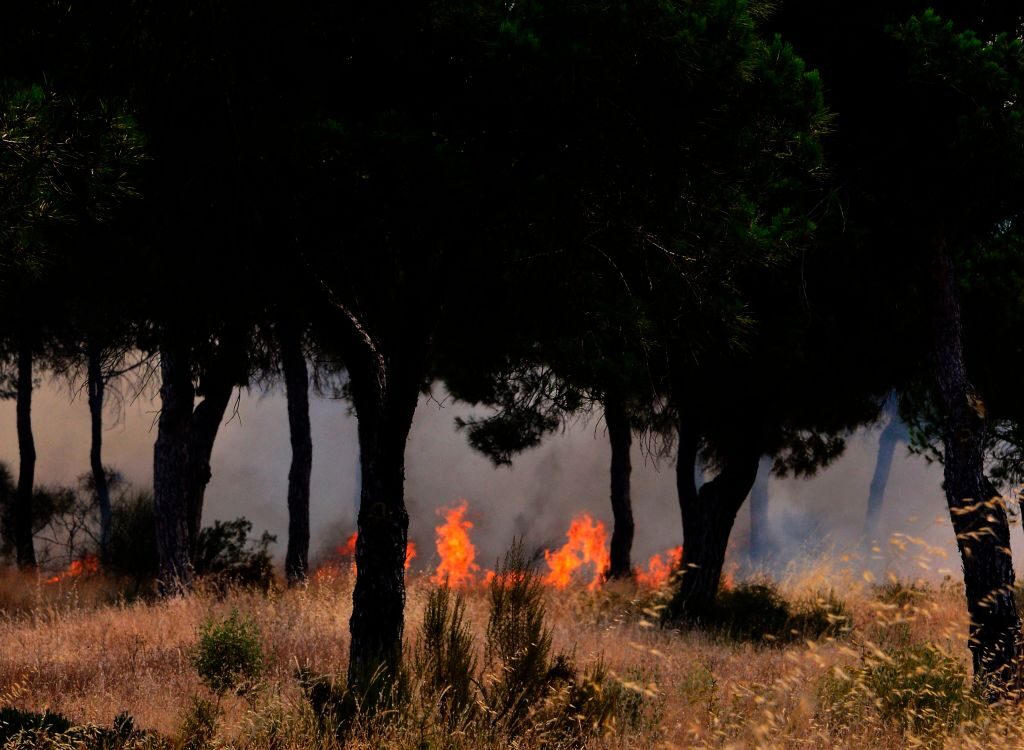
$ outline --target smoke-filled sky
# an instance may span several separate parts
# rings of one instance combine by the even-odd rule
[[[452,423],[467,408],[446,402],[440,390],[435,398],[422,398],[408,443],[406,488],[411,520],[411,536],[420,549],[419,565],[436,564],[433,539],[439,508],[468,499],[480,564],[488,568],[515,536],[524,536],[528,546],[559,544],[572,516],[585,510],[610,525],[608,449],[603,422],[596,418],[581,423],[519,458],[513,468],[497,468],[470,450]],[[279,537],[274,554],[283,558],[287,525],[285,501],[290,449],[284,396],[279,392],[266,395],[243,393],[235,416],[222,427],[213,453],[213,478],[207,491],[204,523],[245,515],[253,521],[257,532],[267,529]],[[878,428],[854,435],[843,458],[811,480],[771,480],[771,514],[774,528],[791,556],[842,553],[856,547],[864,522],[867,493],[874,467]],[[330,548],[354,529],[358,486],[356,424],[346,402],[315,398],[311,404],[314,451],[311,505],[312,555]],[[906,552],[887,561],[894,572],[930,576],[943,567],[958,576],[959,564],[940,486],[941,470],[899,447],[892,469],[882,517],[881,537],[900,532],[945,550],[945,560],[931,555],[931,574],[914,559],[925,550],[913,541]],[[72,400],[66,388],[46,382],[36,391],[34,407],[38,482],[71,483],[88,468],[88,412],[84,397]],[[663,460],[657,467],[634,447],[633,495],[636,524],[635,563],[682,541],[672,462]],[[124,405],[118,421],[111,419],[105,434],[104,459],[136,484],[150,484],[157,404],[142,398]],[[0,458],[17,468],[14,403],[0,401]],[[732,553],[740,560],[749,534],[749,511],[742,508],[734,535]],[[1020,530],[1013,531],[1018,563],[1021,567]],[[875,570],[887,564],[876,559]]]

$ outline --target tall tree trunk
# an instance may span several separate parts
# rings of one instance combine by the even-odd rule
[[[108,476],[102,461],[103,417],[105,390],[105,381],[102,369],[102,353],[100,347],[90,341],[88,352],[87,384],[91,429],[90,464],[96,498],[100,514],[100,560],[106,565],[110,560],[110,545],[112,534],[112,512]]]
[[[755,564],[765,562],[774,552],[774,541],[771,531],[771,523],[769,515],[769,482],[773,460],[771,456],[762,456],[759,463],[755,481],[750,493],[750,541],[749,556]]]
[[[610,564],[608,572],[608,578],[626,578],[632,575],[631,550],[634,534],[634,522],[632,510],[630,481],[631,465],[632,425],[621,400],[613,396],[605,398],[604,406],[605,418],[611,449],[610,484],[614,526],[610,546]]]
[[[404,499],[404,466],[405,448],[418,396],[421,370],[403,375],[394,368],[385,369],[382,362],[380,369],[350,367],[350,380],[357,417],[360,452],[361,485],[356,552],[357,571],[350,625],[350,654],[348,678],[349,689],[369,706],[388,696],[401,667],[405,596],[404,569],[408,530],[408,516]]]
[[[195,565],[206,489],[212,477],[211,461],[214,444],[234,389],[234,381],[221,372],[212,372],[213,377],[206,378],[203,384],[203,399],[195,408],[190,420],[186,488],[186,502],[188,525],[189,560]]]
[[[933,306],[932,313],[934,341],[933,363],[937,390],[945,411],[944,440],[944,473],[947,501],[962,560],[968,609],[971,618],[969,642],[975,675],[993,699],[1014,686],[1015,665],[1020,651],[1021,626],[1013,594],[1014,576],[1006,511],[999,494],[984,475],[984,450],[986,431],[984,406],[968,377],[965,364],[961,319],[952,261],[943,234],[938,234],[931,259]]]
[[[281,331],[280,345],[285,382],[292,457],[288,478],[287,504],[289,517],[288,538],[285,566],[288,583],[293,585],[306,579],[308,568],[310,482],[313,456],[309,407],[309,382],[307,364],[302,350],[300,337],[291,329]]]
[[[158,423],[158,434],[154,450],[154,498],[158,557],[161,592],[167,595],[191,588],[192,570],[189,557],[189,524],[187,495],[190,427],[195,393],[192,380],[191,366],[188,357],[167,347],[161,350],[161,366],[162,382],[160,392],[162,405]]]
[[[870,484],[863,536],[865,543],[870,544],[876,542],[888,479],[896,450],[900,442],[906,439],[906,431],[894,409],[889,422],[880,434],[874,473]]]
[[[19,347],[18,358],[16,417],[20,464],[13,516],[14,536],[16,551],[16,561],[19,568],[33,568],[36,564],[33,537],[33,502],[36,456],[31,417],[33,382],[33,350],[27,339],[23,339]]]
[[[668,608],[668,616],[673,619],[701,620],[710,613],[719,587],[728,541],[738,512],[751,489],[757,474],[760,452],[751,446],[736,446],[724,459],[725,463],[717,474],[698,489],[693,477],[693,468],[698,454],[699,436],[691,424],[681,421],[679,428],[679,451],[676,470],[678,495],[682,518],[684,547],[679,586]]]

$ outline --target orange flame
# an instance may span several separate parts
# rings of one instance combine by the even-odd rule
[[[588,514],[584,513],[573,520],[567,532],[568,542],[555,552],[545,549],[545,557],[550,573],[543,579],[544,583],[560,589],[568,586],[574,578],[575,573],[585,565],[592,565],[595,574],[587,588],[594,589],[600,585],[609,566],[610,558],[606,542],[607,536],[604,524],[595,520]]]
[[[100,566],[98,557],[94,555],[87,555],[80,559],[71,561],[66,572],[60,575],[56,575],[46,580],[46,584],[55,584],[62,580],[69,578],[75,578],[87,574],[92,575],[99,572]]]
[[[720,588],[724,591],[730,591],[734,589],[736,584],[735,574],[739,567],[737,563],[734,563],[730,565],[728,570],[723,573],[720,583]]]
[[[358,530],[347,538],[344,544],[336,547],[335,551],[339,558],[343,559],[350,558],[349,566],[353,576],[357,573],[356,554],[356,548],[358,537]],[[329,582],[337,578],[341,571],[341,562],[333,561],[320,566],[313,574],[313,579],[318,583]],[[413,559],[418,555],[415,542],[407,541],[404,569],[409,570]]]
[[[660,554],[655,554],[649,559],[646,570],[638,568],[635,572],[636,581],[641,585],[653,588],[660,588],[668,584],[673,573],[679,570],[682,561],[683,547],[678,546]]]
[[[459,506],[440,510],[445,516],[445,523],[436,527],[436,546],[440,559],[439,563],[431,581],[438,585],[446,584],[454,589],[475,584],[480,568],[475,562],[476,550],[469,537],[468,531],[473,528],[473,523],[464,519],[468,505],[464,499]]]

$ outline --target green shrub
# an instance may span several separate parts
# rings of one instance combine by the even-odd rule
[[[212,747],[216,734],[219,712],[219,707],[214,702],[198,697],[193,697],[183,713],[178,730],[179,741],[178,746],[183,750],[205,750]]]
[[[219,622],[209,619],[201,626],[198,639],[191,656],[191,662],[200,677],[213,693],[220,697],[230,689],[240,695],[252,692],[263,672],[263,657],[260,632],[256,623],[248,618],[242,618],[236,609],[232,611],[228,618]]]
[[[819,700],[823,711],[832,724],[847,725],[873,711],[884,721],[926,736],[940,735],[977,716],[984,705],[971,686],[966,669],[961,663],[933,645],[916,645],[908,648],[863,655],[860,667],[849,673],[838,671],[825,677],[819,689]]]
[[[465,618],[465,601],[460,593],[454,593],[446,586],[441,586],[430,591],[424,612],[423,621],[414,654],[416,672],[421,678],[425,698],[436,703],[442,720],[450,730],[468,719],[475,705],[473,687],[476,671],[476,660],[474,639],[470,627]]]
[[[273,582],[273,561],[268,547],[276,541],[276,537],[265,531],[258,541],[249,539],[253,524],[247,519],[243,517],[227,522],[215,521],[213,526],[203,528],[198,535],[195,565],[195,571],[198,576],[205,578],[215,586],[222,589],[232,585],[252,587],[267,590]]]
[[[819,595],[813,598],[799,602],[794,606],[787,628],[791,637],[813,640],[825,637],[837,637],[849,632],[852,626],[852,617],[843,602],[830,591],[826,594]]]
[[[486,633],[485,666],[492,679],[484,685],[484,701],[494,724],[503,726],[508,733],[515,733],[528,716],[531,707],[537,705],[554,680],[560,677],[567,665],[567,659],[556,659],[553,664],[550,657],[552,642],[551,633],[545,623],[546,609],[542,584],[534,568],[526,562],[521,543],[516,542],[498,565],[489,587],[490,612]]]
[[[50,735],[67,733],[72,727],[72,722],[60,714],[47,711],[40,713],[22,710],[10,707],[0,708],[0,746],[6,745],[12,739],[19,738],[20,742],[15,743],[15,747],[30,746],[32,738],[42,738]]]
[[[108,562],[106,568],[110,573],[135,581],[136,592],[141,592],[154,583],[158,576],[158,563],[153,498],[151,493],[143,491],[122,493],[112,501],[112,523]]]
[[[790,621],[790,607],[772,583],[760,582],[742,582],[732,589],[719,592],[708,624],[728,637],[743,641],[758,641],[766,639],[785,639],[789,636],[787,626]]]
[[[900,607],[904,607],[917,604],[926,598],[930,592],[917,583],[907,584],[899,580],[892,580],[875,588],[875,597],[879,602]]]

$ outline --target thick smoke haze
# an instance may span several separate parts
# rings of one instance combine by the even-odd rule
[[[433,541],[440,508],[468,499],[479,564],[488,568],[516,535],[524,537],[529,547],[560,544],[571,517],[584,510],[610,525],[608,461],[610,455],[602,421],[596,417],[578,424],[520,457],[513,468],[495,468],[484,458],[472,452],[454,426],[454,417],[471,413],[469,409],[446,401],[441,391],[420,400],[407,451],[407,496],[411,520],[411,536],[420,549],[417,565],[436,564]],[[265,528],[279,537],[273,552],[283,558],[287,525],[285,502],[290,454],[285,398],[277,391],[268,395],[242,393],[236,413],[222,427],[213,454],[213,478],[207,491],[204,523],[246,515],[259,533]],[[817,557],[826,552],[837,559],[859,548],[880,429],[864,429],[851,438],[845,456],[811,480],[770,480],[772,530],[781,545],[783,561]],[[869,566],[878,574],[884,571],[935,578],[947,572],[959,574],[959,562],[940,484],[941,470],[899,447],[891,472],[878,536],[883,540],[902,533],[911,539],[903,553],[884,541]],[[356,422],[346,402],[316,398],[311,403],[314,452],[311,500],[312,557],[329,550],[355,528],[358,481]],[[37,479],[40,483],[71,483],[88,468],[88,411],[84,398],[70,398],[67,389],[45,382],[35,393],[33,416],[38,456]],[[672,462],[653,463],[634,448],[633,495],[637,534],[633,552],[635,564],[682,541]],[[105,431],[104,459],[135,485],[150,486],[157,403],[143,398],[124,405]],[[14,402],[0,402],[0,460],[17,467]],[[749,513],[746,505],[740,512],[729,555],[742,563],[749,535]],[[917,558],[926,550],[922,543],[934,547],[926,570]],[[1014,529],[1014,546],[1020,548],[1020,532]]]

